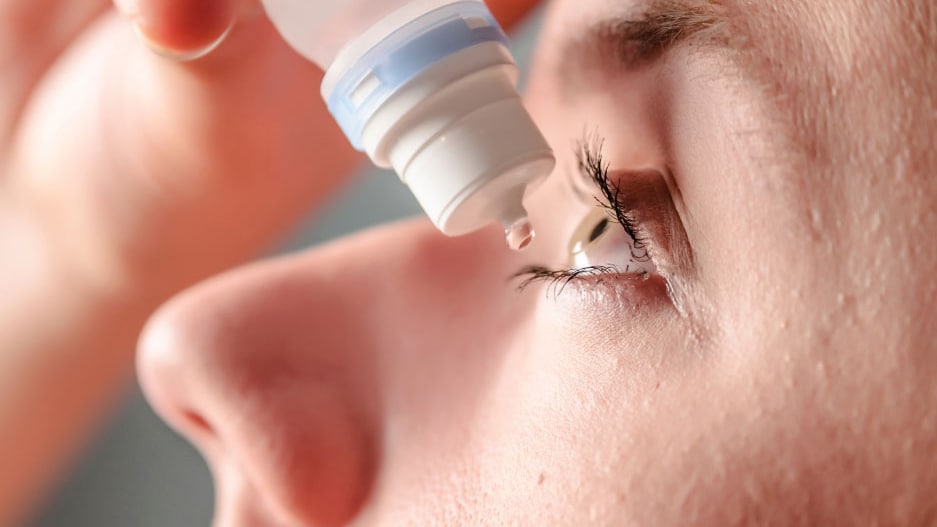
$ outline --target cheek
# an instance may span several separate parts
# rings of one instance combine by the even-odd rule
[[[566,291],[556,299],[540,300],[523,338],[510,349],[487,412],[494,420],[484,428],[497,455],[478,456],[489,480],[512,481],[510,499],[527,503],[551,502],[555,510],[589,511],[590,517],[620,524],[684,525],[690,517],[695,525],[723,525],[747,518],[786,514],[795,503],[806,496],[802,483],[784,477],[809,471],[810,457],[826,456],[825,449],[804,450],[803,437],[813,436],[812,444],[823,445],[822,432],[802,430],[792,424],[812,419],[815,412],[802,400],[783,398],[785,391],[769,374],[782,370],[777,360],[742,359],[746,349],[736,353],[716,352],[701,345],[665,310],[642,305],[597,304],[588,293]]]
[[[674,419],[673,402],[689,397],[686,392],[692,389],[682,382],[694,368],[695,354],[686,351],[681,332],[651,322],[645,314],[604,313],[596,323],[596,312],[586,315],[582,304],[573,299],[574,293],[566,293],[568,300],[541,301],[529,326],[527,339],[508,354],[503,374],[494,391],[492,414],[499,416],[494,425],[485,428],[493,434],[492,444],[498,444],[498,457],[485,456],[485,467],[502,466],[509,467],[494,480],[513,480],[511,500],[527,503],[543,501],[552,505],[544,509],[560,515],[586,511],[595,519],[626,519],[646,507],[636,502],[649,500],[650,493],[668,485],[665,481],[648,488],[646,483],[657,462],[668,454],[660,447],[670,448],[695,432],[692,420]],[[687,428],[659,433],[678,422]]]
[[[491,478],[514,482],[512,499],[526,503],[549,502],[554,509],[588,515],[592,521],[614,524],[685,525],[690,517],[695,525],[724,525],[766,509],[740,488],[769,495],[770,491],[791,492],[778,482],[779,465],[762,456],[765,451],[786,452],[782,462],[793,468],[799,464],[797,451],[789,448],[791,433],[780,436],[776,427],[751,426],[765,410],[756,390],[735,362],[723,361],[690,344],[678,326],[637,313],[606,315],[599,320],[560,302],[540,305],[532,324],[528,346],[510,352],[502,381],[497,385],[495,414],[501,416],[490,430],[495,435],[499,456],[484,456],[485,466],[508,467]]]

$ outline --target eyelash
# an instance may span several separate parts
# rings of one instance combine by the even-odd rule
[[[621,184],[609,177],[609,166],[602,155],[604,140],[597,138],[582,140],[577,150],[577,154],[579,170],[595,184],[601,195],[594,197],[599,206],[609,211],[614,218],[614,222],[618,223],[633,242],[633,257],[639,261],[646,261],[650,259],[647,249],[647,241],[636,219],[626,208],[621,197]],[[531,266],[523,269],[514,275],[514,278],[525,278],[518,286],[521,290],[536,282],[547,281],[553,286],[558,286],[558,295],[564,287],[574,280],[611,274],[620,273],[620,269],[614,266],[600,265],[581,268],[555,270],[540,266]]]
[[[617,222],[633,240],[635,251],[643,252],[632,256],[643,258],[647,257],[647,247],[646,240],[634,216],[627,210],[621,197],[621,189],[620,182],[611,180],[608,173],[609,167],[602,155],[604,140],[596,139],[592,141],[583,141],[577,150],[579,169],[584,174],[596,185],[601,193],[601,197],[596,195],[595,199],[598,204],[612,214]]]

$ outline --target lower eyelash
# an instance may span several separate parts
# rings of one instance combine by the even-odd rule
[[[545,267],[537,266],[529,266],[515,273],[512,279],[520,278],[524,278],[518,286],[518,290],[523,290],[535,283],[545,281],[549,283],[551,287],[559,287],[557,294],[561,294],[567,285],[574,280],[588,277],[592,277],[620,273],[620,269],[614,266],[592,266],[574,269],[553,270]]]
[[[602,284],[601,277],[612,275],[632,274],[645,278],[649,275],[645,269],[631,270],[630,265],[625,269],[612,265],[598,265],[574,269],[565,269],[555,270],[539,266],[530,266],[522,269],[513,275],[511,279],[524,278],[518,285],[518,290],[523,290],[534,283],[543,282],[548,282],[548,289],[553,287],[557,295],[562,293],[566,286],[575,280],[600,277],[596,285]]]

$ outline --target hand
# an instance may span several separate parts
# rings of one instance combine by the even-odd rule
[[[322,72],[286,47],[255,4],[231,1],[140,1],[135,8],[123,2],[143,34],[163,52],[184,56],[212,44],[236,21],[226,41],[206,57],[190,62],[172,61],[140,45],[128,20],[109,9],[105,0],[77,0],[69,3],[74,14],[59,17],[52,1],[3,0],[21,14],[2,18],[8,24],[17,19],[29,22],[3,31],[18,36],[6,61],[0,141],[8,198],[42,236],[46,258],[54,259],[56,270],[95,292],[163,296],[257,253],[346,176],[358,158],[333,124],[317,94]]]
[[[119,0],[117,11],[108,0],[0,0],[0,255],[0,411],[0,520],[1,526],[50,473],[129,373],[134,339],[148,313],[176,291],[259,253],[342,182],[360,159],[334,125],[318,95],[322,72],[289,49],[266,19],[257,0]],[[489,2],[506,27],[530,9],[535,0]]]

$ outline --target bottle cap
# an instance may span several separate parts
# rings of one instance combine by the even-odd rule
[[[527,217],[522,202],[527,188],[551,172],[555,163],[552,152],[517,96],[486,101],[485,84],[499,82],[497,77],[506,75],[496,70],[487,75],[477,75],[440,94],[426,105],[436,107],[447,114],[441,118],[431,115],[433,108],[421,108],[425,120],[437,126],[396,127],[391,135],[397,139],[387,148],[392,165],[439,230],[453,236],[469,233],[497,219],[507,229]],[[472,103],[478,103],[476,108],[463,115],[453,115],[450,109],[477,105]]]
[[[394,169],[411,190],[434,224],[444,233],[453,236],[464,234],[499,220],[510,238],[522,241],[511,245],[526,245],[533,236],[522,202],[527,188],[550,173],[556,163],[552,151],[522,103],[516,88],[518,69],[506,46],[508,40],[482,1],[459,1],[444,5],[414,19],[410,18],[366,51],[354,42],[348,48],[358,56],[341,53],[327,73],[322,89],[334,116],[355,146],[366,152],[377,165]],[[392,27],[400,22],[392,16],[381,23]],[[362,38],[375,42],[373,30]]]

